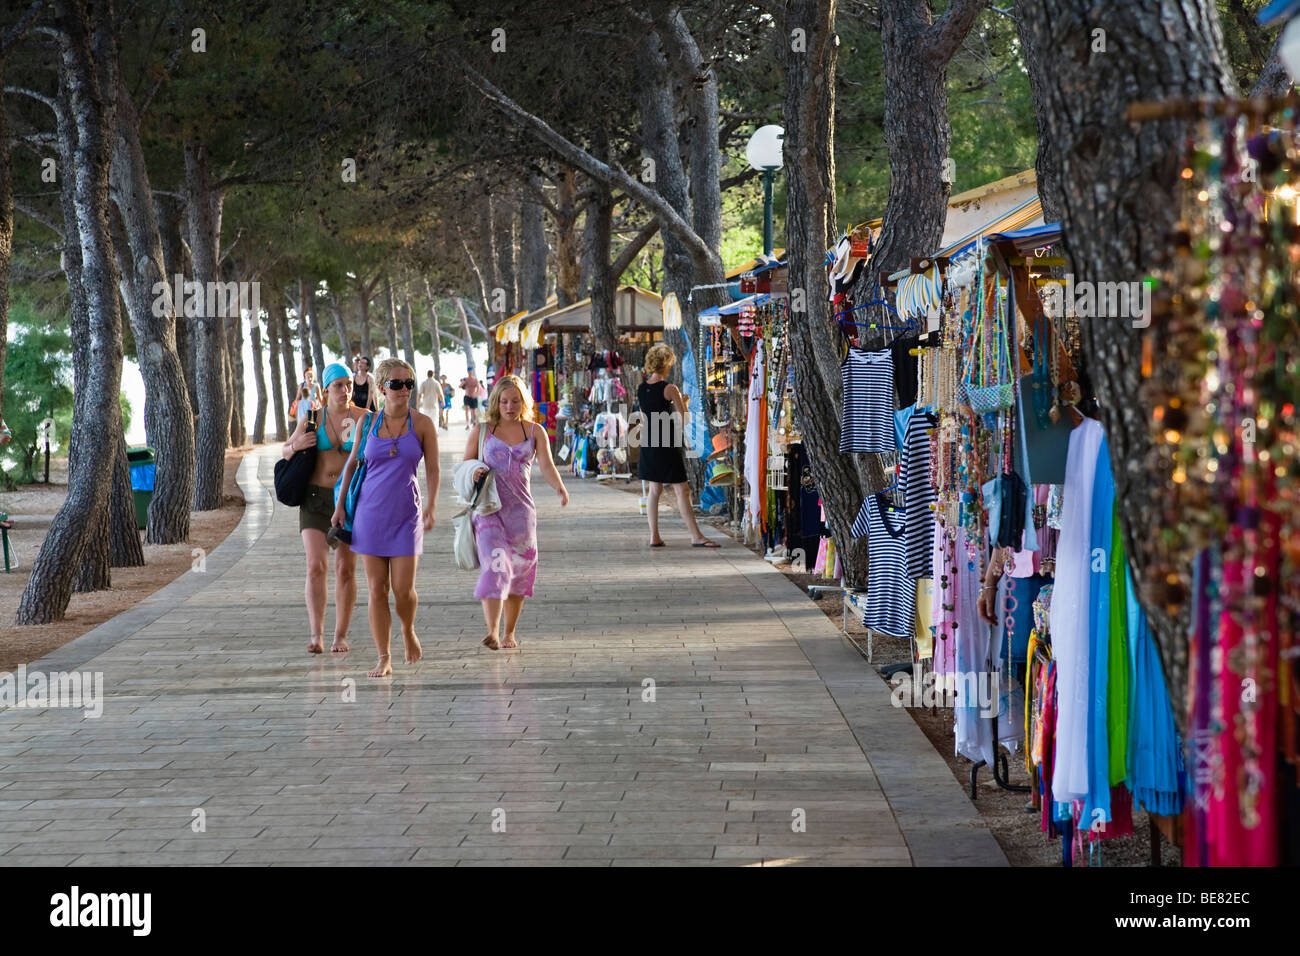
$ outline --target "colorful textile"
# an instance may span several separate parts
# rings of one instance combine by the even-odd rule
[[[511,595],[532,597],[538,558],[536,539],[536,513],[530,487],[530,475],[537,437],[535,427],[527,440],[513,446],[490,434],[484,444],[484,460],[493,469],[496,488],[501,500],[501,510],[488,515],[474,515],[472,519],[481,570],[474,596],[479,599],[503,599]]]

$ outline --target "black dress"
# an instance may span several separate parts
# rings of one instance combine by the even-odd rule
[[[688,480],[683,456],[680,418],[676,416],[669,417],[675,410],[673,404],[664,397],[668,381],[664,380],[653,384],[641,383],[637,393],[639,408],[643,415],[638,472],[639,479],[667,484],[683,483]]]

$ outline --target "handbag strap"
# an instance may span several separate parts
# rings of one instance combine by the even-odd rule
[[[358,461],[364,460],[364,452],[370,430],[370,423],[374,412],[367,411],[363,420],[361,431],[361,435],[358,440],[357,451],[357,457]]]

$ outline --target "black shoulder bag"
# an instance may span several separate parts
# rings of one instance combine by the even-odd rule
[[[300,507],[306,497],[310,478],[315,468],[318,448],[314,445],[295,452],[290,459],[282,459],[275,464],[274,473],[274,484],[277,500],[288,507]],[[311,432],[315,431],[314,412],[308,418],[306,431]]]

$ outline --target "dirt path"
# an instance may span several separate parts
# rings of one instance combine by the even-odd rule
[[[0,671],[12,671],[18,664],[32,662],[126,610],[192,567],[194,548],[210,552],[237,526],[244,512],[244,499],[234,477],[241,458],[253,449],[253,445],[227,451],[224,469],[223,504],[218,510],[192,513],[190,542],[176,545],[144,545],[145,566],[134,568],[113,568],[111,590],[73,595],[65,619],[55,624],[23,627],[13,625],[13,617],[33,564],[52,520],[66,495],[66,459],[51,460],[51,485],[21,485],[17,491],[0,494],[0,511],[7,511],[16,526],[9,534],[20,563],[13,573],[4,574],[0,563]]]

